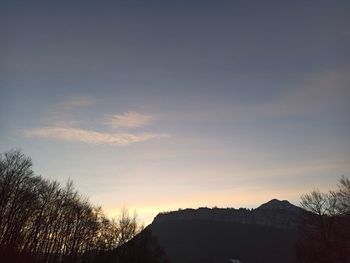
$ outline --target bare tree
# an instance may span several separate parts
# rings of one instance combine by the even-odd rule
[[[350,262],[350,216],[349,212],[350,204],[350,181],[343,176],[339,181],[338,189],[325,193],[315,190],[308,194],[301,196],[301,206],[305,209],[310,212],[304,219],[304,223],[301,229],[301,239],[298,245],[298,257],[301,262],[322,262],[333,263]]]
[[[349,179],[342,176],[339,182],[338,189],[339,190],[334,193],[336,196],[338,201],[337,206],[337,212],[340,214],[347,215],[345,216],[350,216],[350,181]]]
[[[107,218],[100,207],[92,206],[87,198],[82,197],[75,189],[72,181],[68,181],[64,188],[55,181],[46,180],[39,176],[34,175],[31,159],[23,154],[18,150],[13,150],[0,155],[0,259],[11,262],[52,262],[56,263],[71,262],[93,262],[101,252],[110,251],[133,238],[140,230],[136,214],[131,217],[126,209],[122,210],[119,220]]]

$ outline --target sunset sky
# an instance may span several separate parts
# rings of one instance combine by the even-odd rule
[[[205,206],[234,207],[254,207],[273,198],[287,199],[298,205],[300,195],[316,188],[329,189],[335,186],[340,175],[350,176],[350,1],[5,1],[0,1],[0,152],[18,147],[33,159],[35,172],[63,183],[69,178],[73,180],[77,189],[95,204],[102,205],[108,214],[116,215],[122,206],[137,210],[141,218],[148,224],[158,212],[181,208]]]

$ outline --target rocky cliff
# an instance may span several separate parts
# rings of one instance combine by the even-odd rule
[[[176,220],[204,220],[224,222],[232,222],[236,223],[266,226],[287,229],[295,229],[297,228],[302,214],[305,210],[291,204],[285,200],[282,201],[274,199],[252,210],[242,208],[238,209],[230,208],[209,208],[187,209],[158,214],[154,219],[153,223]]]

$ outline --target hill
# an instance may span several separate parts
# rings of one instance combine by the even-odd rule
[[[212,208],[187,209],[165,213],[157,215],[151,225],[148,227],[158,239],[159,245],[163,248],[171,263],[217,263],[224,262],[228,263],[232,259],[239,259],[242,263],[265,262],[273,263],[281,262],[290,263],[294,262],[295,246],[298,233],[298,226],[302,215],[305,211],[298,207],[291,204],[287,201],[280,201],[275,199],[266,203],[255,209]]]

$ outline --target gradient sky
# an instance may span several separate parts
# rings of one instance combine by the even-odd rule
[[[64,182],[69,178],[75,182],[76,187],[94,203],[101,205],[111,215],[116,215],[122,206],[137,209],[140,216],[148,224],[158,212],[180,208],[205,206],[234,207],[254,207],[273,198],[286,199],[298,204],[300,195],[315,188],[326,189],[334,187],[341,175],[350,175],[350,1],[11,1],[1,0],[0,6],[0,152],[19,147],[33,159],[35,171],[45,177]]]

